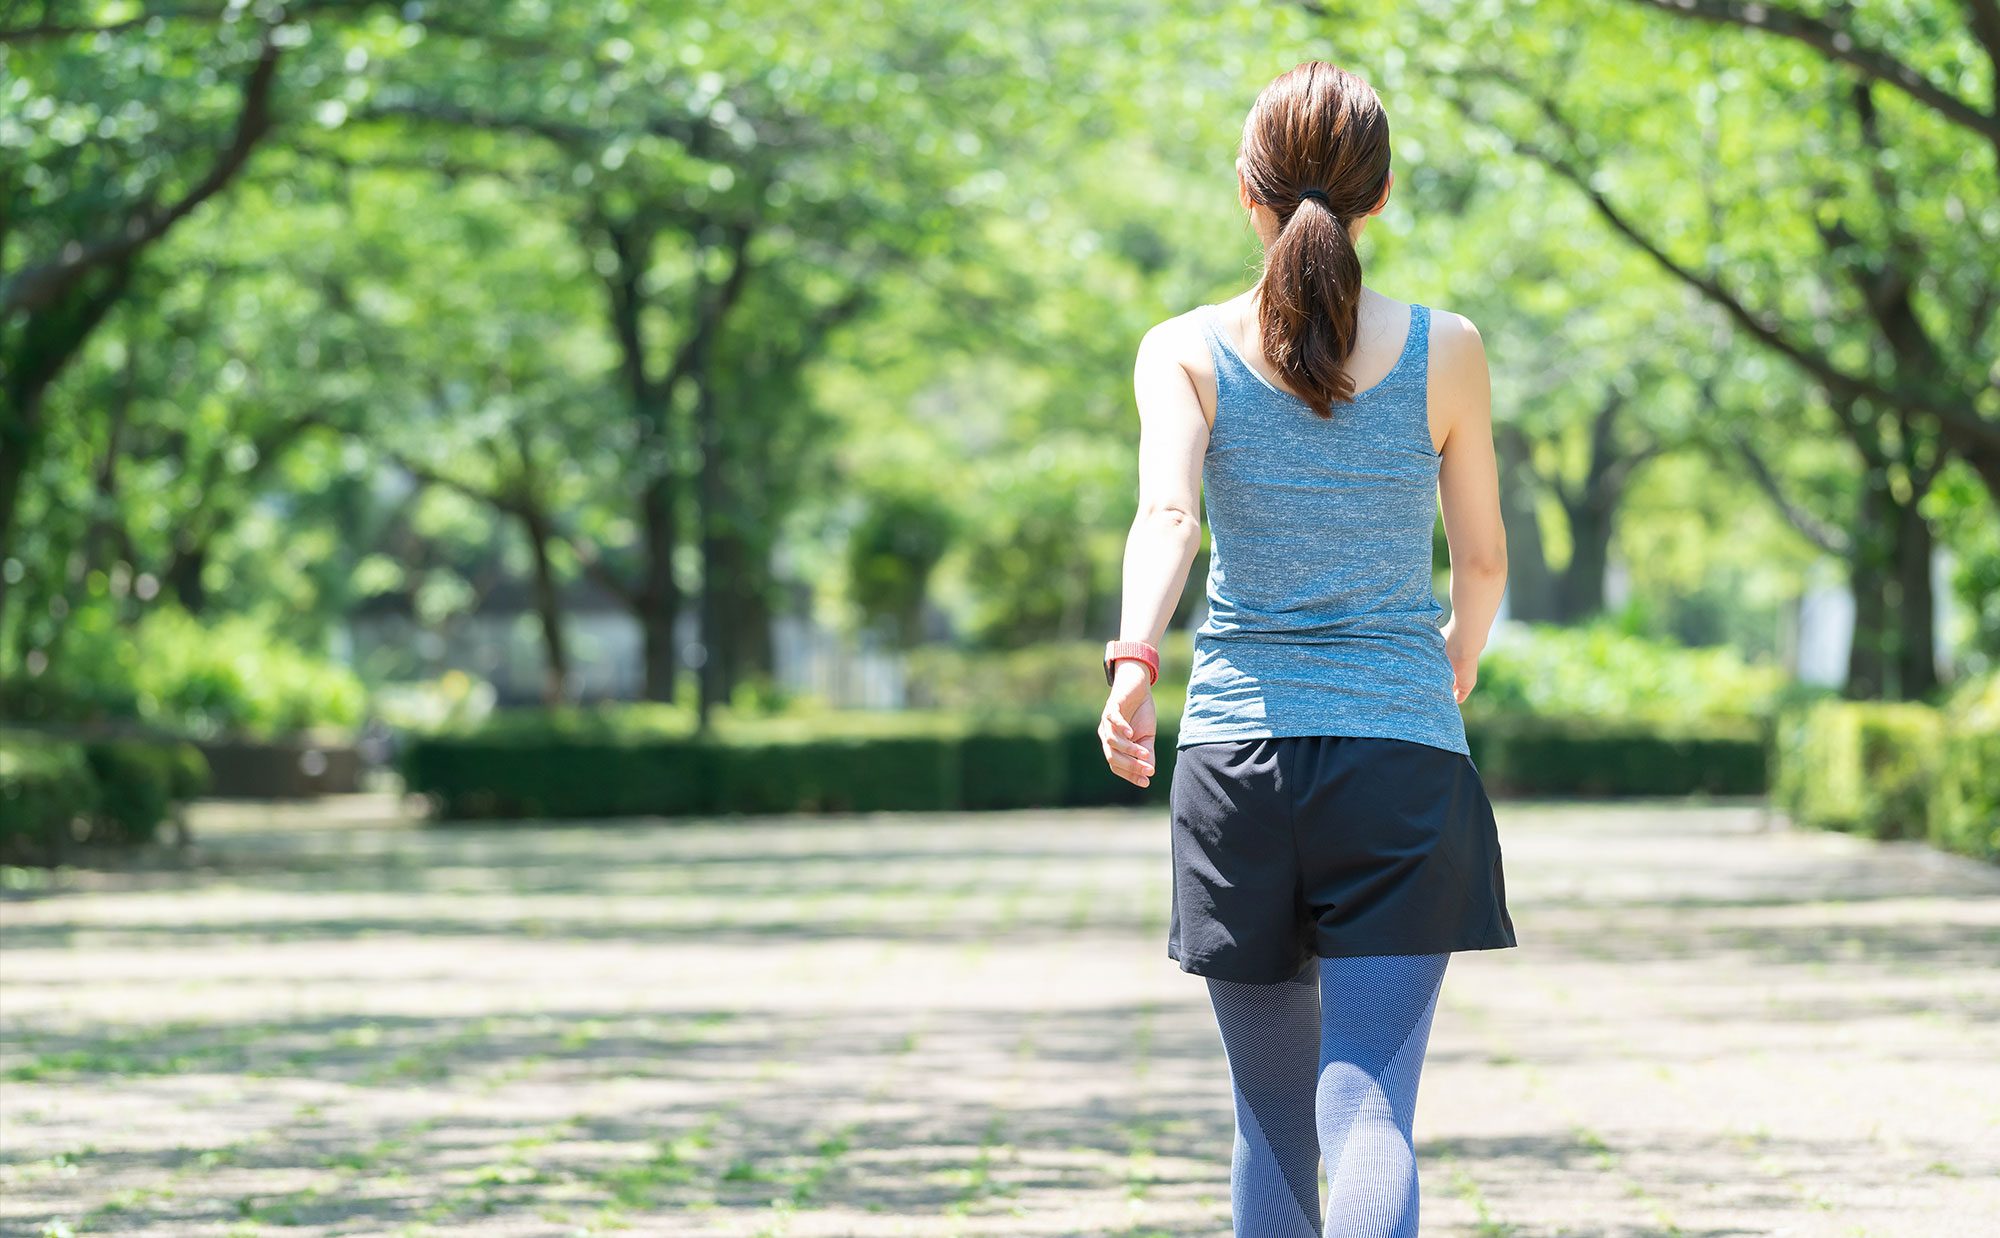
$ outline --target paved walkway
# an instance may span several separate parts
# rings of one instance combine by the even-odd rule
[[[1166,840],[1156,811],[469,829],[412,828],[377,799],[313,813],[211,808],[196,822],[206,861],[194,870],[88,876],[0,902],[0,1233],[204,1234],[1224,1235],[1230,1119],[1223,1060],[1201,985],[1164,958]],[[1752,808],[1500,806],[1505,860],[1521,949],[1454,955],[1437,1016],[1417,1114],[1426,1236],[1991,1236],[2000,1227],[2000,871],[1926,851],[1777,827]]]

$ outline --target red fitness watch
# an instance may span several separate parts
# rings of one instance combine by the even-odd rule
[[[1152,644],[1142,641],[1111,640],[1106,643],[1103,662],[1106,682],[1108,686],[1114,683],[1115,663],[1121,660],[1135,660],[1145,664],[1149,673],[1149,685],[1157,683],[1160,666],[1158,650]]]

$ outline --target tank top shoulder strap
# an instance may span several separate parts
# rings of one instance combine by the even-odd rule
[[[1407,358],[1417,374],[1421,375],[1427,372],[1428,366],[1430,311],[1428,306],[1413,302],[1411,306],[1410,339],[1405,351]]]
[[[1196,308],[1195,316],[1208,346],[1219,387],[1233,379],[1240,364],[1235,351],[1228,343],[1222,332],[1221,313],[1220,306],[1213,304],[1204,304]]]
[[[1412,433],[1420,436],[1423,445],[1434,458],[1439,455],[1432,439],[1429,415],[1428,385],[1431,313],[1429,306],[1412,302],[1409,336],[1397,367],[1402,372],[1392,377],[1400,389],[1390,397],[1399,404],[1407,405],[1411,409]]]

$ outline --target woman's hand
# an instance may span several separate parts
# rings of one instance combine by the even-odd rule
[[[1157,714],[1152,695],[1148,670],[1143,664],[1128,660],[1115,663],[1113,684],[1101,717],[1098,732],[1109,768],[1120,777],[1141,787],[1148,786],[1156,767]]]
[[[1441,630],[1453,674],[1455,700],[1462,704],[1476,685],[1479,659],[1483,647],[1472,645],[1470,638],[1457,632],[1454,619],[1446,621]]]

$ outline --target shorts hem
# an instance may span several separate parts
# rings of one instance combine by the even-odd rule
[[[1325,958],[1369,957],[1471,952],[1519,948],[1517,939],[1485,939],[1474,943],[1426,948],[1407,944],[1369,947],[1315,947],[1311,957]],[[1212,960],[1187,959],[1170,943],[1166,954],[1184,973],[1239,983],[1266,984],[1282,983],[1297,975],[1304,962],[1275,977],[1264,971],[1249,972],[1219,964]]]

